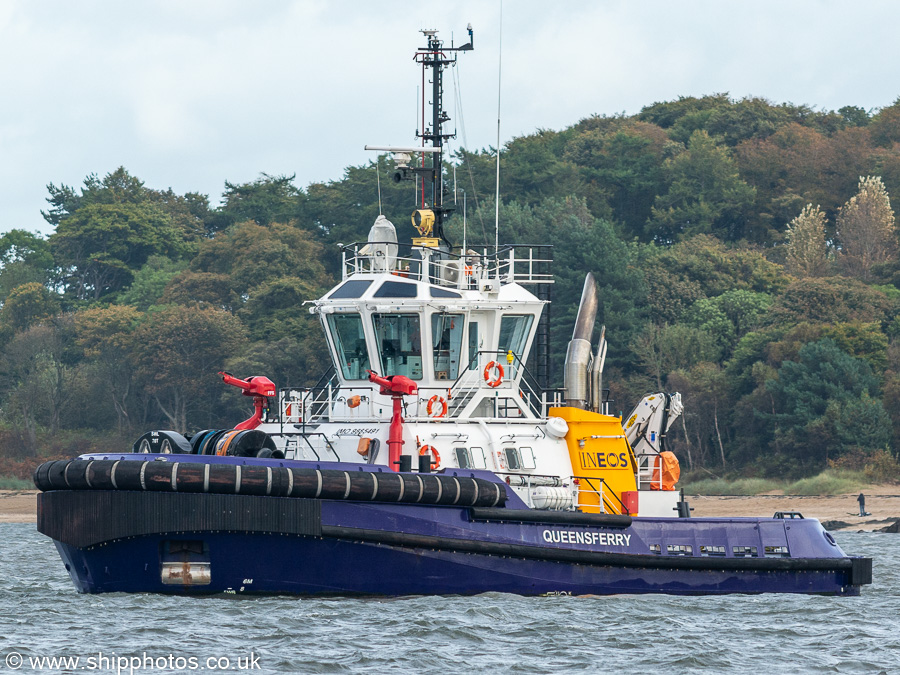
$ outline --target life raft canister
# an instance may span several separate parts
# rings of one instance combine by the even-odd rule
[[[440,465],[440,457],[439,453],[435,447],[430,445],[422,445],[419,450],[419,455],[422,456],[429,454],[434,458],[431,464],[431,470],[436,472]]]
[[[501,363],[494,361],[490,361],[484,369],[484,378],[489,387],[498,387],[502,382],[504,375],[504,369]],[[496,377],[493,377],[492,372],[495,369],[497,373]]]
[[[439,395],[434,395],[428,400],[426,408],[427,414],[428,416],[436,419],[445,417],[448,411],[448,405],[446,399]]]

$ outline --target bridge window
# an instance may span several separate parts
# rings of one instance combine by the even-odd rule
[[[373,295],[374,298],[417,298],[417,285],[412,283],[389,281],[385,281],[375,292]]]
[[[372,283],[370,280],[349,280],[335,290],[329,297],[331,299],[355,299],[361,297]]]
[[[533,315],[506,315],[502,317],[500,328],[498,350],[505,353],[511,351],[523,362],[525,358],[524,350],[533,320]]]
[[[334,314],[328,315],[328,323],[337,353],[337,360],[344,378],[350,380],[368,379],[367,371],[370,367],[362,320],[359,314],[353,313],[351,314]]]
[[[418,314],[374,314],[373,318],[376,340],[380,356],[383,376],[401,375],[416,380],[423,379],[420,320]]]
[[[432,341],[434,349],[434,366],[435,378],[439,380],[449,379],[454,380],[458,377],[464,324],[464,316],[460,314],[442,314],[432,315]]]
[[[443,289],[432,286],[430,288],[430,294],[432,298],[462,298],[461,294],[456,292]]]

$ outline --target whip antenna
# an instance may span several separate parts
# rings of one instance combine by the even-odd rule
[[[501,0],[500,5],[500,18],[498,60],[498,92],[497,147],[496,170],[495,214],[495,255],[497,255],[499,248],[499,206],[500,184],[500,135],[501,93],[502,59],[502,18],[503,4]]]

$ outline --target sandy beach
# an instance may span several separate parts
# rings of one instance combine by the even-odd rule
[[[804,517],[817,518],[832,530],[870,531],[882,528],[900,519],[900,486],[876,486],[871,493],[866,492],[866,509],[870,516],[860,517],[857,499],[859,493],[831,496],[795,496],[777,495],[737,496],[693,496],[687,497],[693,510],[691,514],[698,517],[757,516],[770,516],[779,511],[799,511]]]
[[[866,493],[866,509],[872,515],[865,517],[858,516],[857,493],[834,496],[789,496],[773,494],[750,496],[688,496],[693,515],[698,517],[759,516],[770,516],[779,511],[799,511],[803,516],[816,518],[825,523],[829,523],[829,529],[842,529],[870,531],[884,527],[900,519],[900,486],[877,486],[871,494]],[[36,523],[36,490],[0,490],[0,523]]]
[[[0,523],[36,523],[36,500],[37,490],[0,490]]]

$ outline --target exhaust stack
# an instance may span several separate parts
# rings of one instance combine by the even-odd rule
[[[605,325],[601,327],[601,333],[591,365],[591,377],[590,390],[591,408],[594,412],[605,413],[603,406],[603,381],[602,376],[607,350],[607,343],[605,337]]]
[[[593,274],[587,273],[572,338],[568,345],[565,363],[564,383],[567,406],[585,409],[589,402],[589,388],[588,371],[592,353],[591,339],[599,304],[599,298]]]

